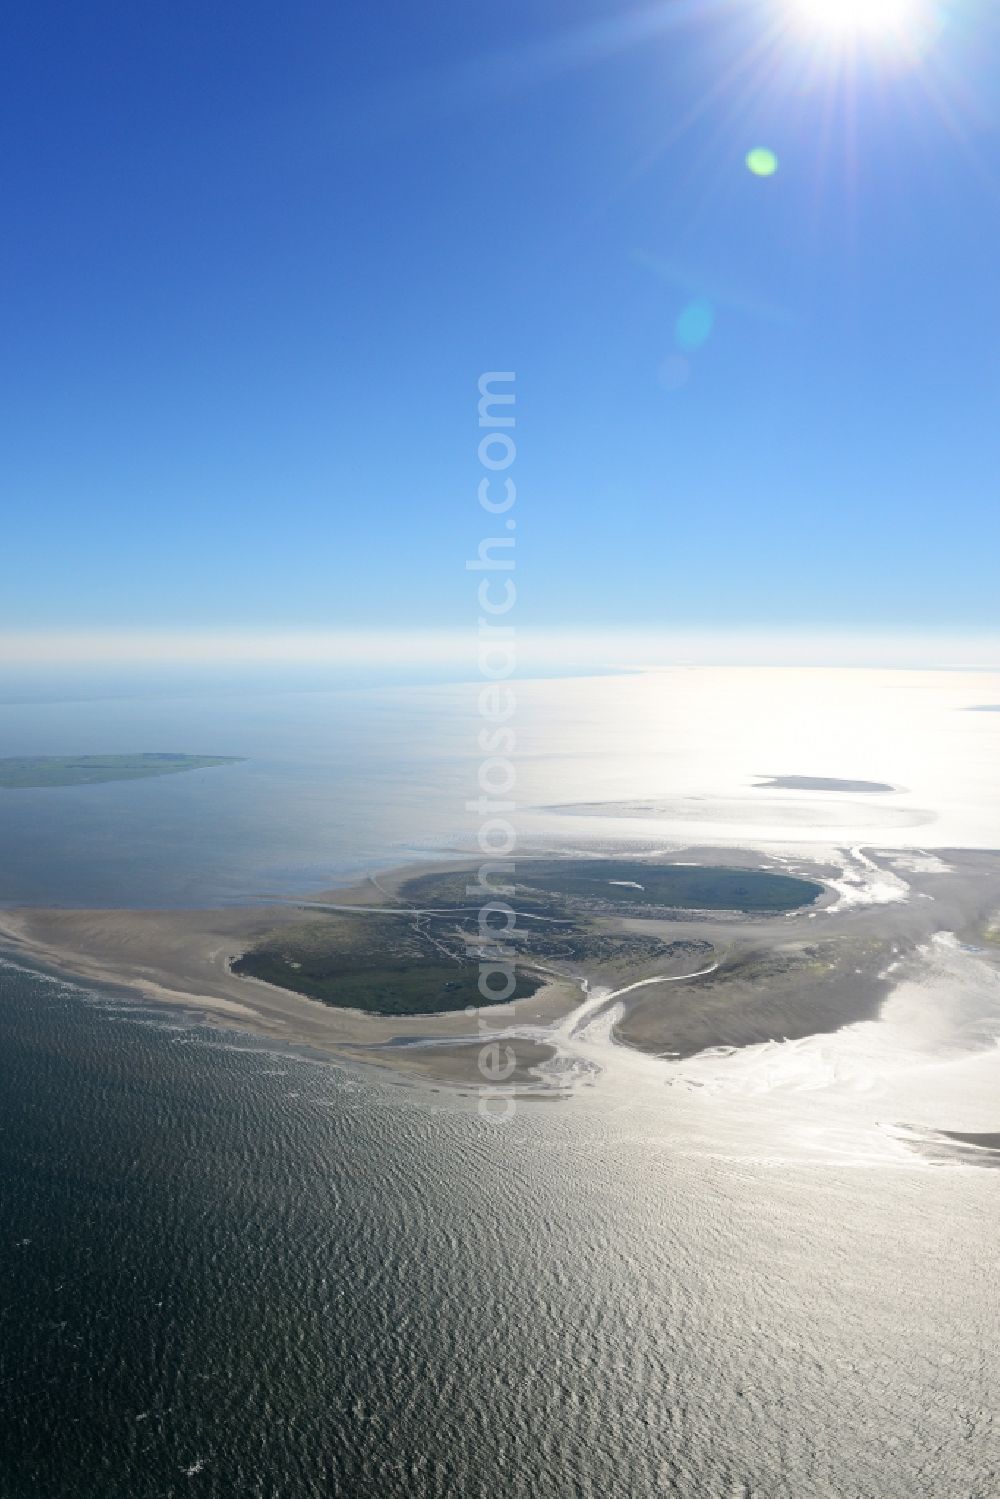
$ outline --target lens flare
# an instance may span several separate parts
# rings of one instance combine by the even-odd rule
[[[689,353],[699,349],[709,340],[715,324],[715,310],[711,302],[702,297],[686,305],[677,318],[675,330],[676,341],[680,349]]]
[[[776,154],[768,148],[759,147],[751,150],[746,157],[746,164],[748,169],[753,175],[764,178],[771,177],[777,172],[779,164]]]

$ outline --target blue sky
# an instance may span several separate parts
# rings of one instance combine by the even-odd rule
[[[79,8],[39,0],[7,16],[1,64],[3,239],[4,579],[0,631],[466,629],[475,609],[463,560],[484,531],[476,506],[476,379],[484,367],[518,371],[520,619],[545,629],[901,629],[980,632],[996,626],[1000,467],[1000,26],[985,0],[952,0],[920,62],[871,41],[851,61],[787,16],[793,0],[675,0],[641,9],[582,0],[410,3],[101,3]],[[678,322],[691,302],[711,306],[710,334],[678,365]],[[746,171],[746,151],[765,145],[781,164],[767,181]]]

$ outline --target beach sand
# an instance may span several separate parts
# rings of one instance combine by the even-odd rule
[[[387,1017],[329,1006],[287,990],[230,972],[230,963],[262,934],[302,919],[300,906],[178,910],[16,908],[0,911],[0,944],[12,955],[78,979],[124,988],[222,1026],[246,1029],[276,1042],[306,1046],[333,1056],[387,1066],[402,1072],[473,1086],[483,1081],[477,1064],[482,1043],[477,1039],[479,1016],[487,1030],[512,1024],[549,1025],[570,1012],[580,999],[578,986],[556,980],[514,1005],[484,1009],[471,1017],[464,1012],[407,1017]],[[531,1069],[552,1052],[538,1042],[517,1041],[517,1068],[511,1083],[531,1080]],[[361,886],[329,893],[329,900],[352,905],[377,905],[384,897]],[[400,1043],[407,1040],[462,1041],[470,1038],[474,1044],[429,1048],[427,1052],[407,1051]]]

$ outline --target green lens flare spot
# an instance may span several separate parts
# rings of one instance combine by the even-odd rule
[[[752,174],[758,177],[767,178],[774,176],[778,169],[779,163],[776,154],[768,148],[759,147],[753,149],[747,154],[746,161],[747,167]]]

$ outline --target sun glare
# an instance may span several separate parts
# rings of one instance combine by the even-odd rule
[[[833,39],[849,40],[867,38],[908,42],[921,27],[922,0],[790,0],[791,8],[798,22]]]

